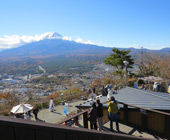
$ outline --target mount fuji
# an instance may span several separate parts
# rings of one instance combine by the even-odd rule
[[[78,67],[78,71],[89,71],[93,64],[104,62],[102,60],[112,53],[112,48],[107,47],[88,44],[79,43],[68,38],[66,38],[55,32],[49,32],[41,35],[29,36],[27,37],[23,36],[19,37],[15,35],[13,39],[17,39],[16,43],[17,42],[25,44],[18,47],[16,46],[19,44],[15,44],[15,48],[8,49],[6,50],[0,51],[0,73],[8,72],[14,74],[19,72],[24,73],[34,73],[37,66],[41,64],[48,72],[53,72],[66,70],[67,72],[72,70]],[[153,50],[143,49],[143,52],[149,52],[161,54],[165,55],[170,52],[170,48],[166,48],[161,50]],[[131,50],[131,54],[133,58],[139,57],[142,49],[128,48],[117,48],[120,49]]]
[[[30,40],[31,43],[27,43],[21,46],[15,48],[4,50],[0,52],[0,57],[3,58],[9,59],[15,57],[13,58],[34,57],[46,57],[62,55],[78,55],[87,54],[85,55],[91,54],[89,55],[96,54],[108,54],[111,52],[111,48],[100,46],[88,44],[78,43],[74,41],[67,40],[66,41],[64,37],[59,34],[55,32],[47,32],[49,33],[45,33],[39,36],[35,36],[35,39]]]

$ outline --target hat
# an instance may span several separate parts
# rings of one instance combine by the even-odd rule
[[[114,96],[112,96],[111,99],[113,102],[115,100]]]

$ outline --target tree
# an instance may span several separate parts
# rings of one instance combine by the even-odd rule
[[[138,74],[145,76],[158,76],[164,79],[169,79],[170,77],[170,57],[165,55],[163,56],[158,55],[160,54],[150,53],[146,53],[144,56],[143,64],[142,64],[140,73]]]
[[[132,66],[134,63],[133,58],[132,60],[131,55],[127,55],[130,53],[130,50],[120,50],[116,48],[112,49],[113,53],[104,60],[104,63],[115,67],[116,67],[118,71],[119,69],[123,70],[125,66],[126,65],[122,62],[126,60],[129,63],[127,67],[130,68],[132,68]]]
[[[11,107],[19,103],[20,102],[20,98],[16,95],[16,92],[12,91],[14,92],[7,91],[9,92],[1,93],[0,94],[0,99],[4,99],[6,102],[6,104],[11,106]]]

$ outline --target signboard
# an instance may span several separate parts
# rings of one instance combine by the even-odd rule
[[[68,103],[65,103],[64,110],[64,114],[67,114],[68,107]]]

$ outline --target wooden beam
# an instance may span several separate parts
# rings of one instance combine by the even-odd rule
[[[83,122],[84,128],[88,128],[88,116],[87,118],[88,115],[86,111],[84,114],[83,112]]]
[[[128,124],[128,105],[124,104],[124,123],[127,124]]]
[[[166,115],[165,118],[165,124],[164,122],[165,126],[165,134],[166,138],[170,139],[170,116]]]

